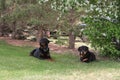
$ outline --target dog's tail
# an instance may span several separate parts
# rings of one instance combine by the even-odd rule
[[[55,60],[51,58],[46,60],[48,60],[48,61],[52,62],[56,61]]]

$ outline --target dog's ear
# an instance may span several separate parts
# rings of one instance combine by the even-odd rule
[[[79,47],[78,49],[79,53],[81,51],[81,47]]]
[[[47,38],[47,43],[51,43],[50,42]]]
[[[86,45],[85,48],[87,52],[89,49]]]

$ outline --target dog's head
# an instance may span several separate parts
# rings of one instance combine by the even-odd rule
[[[48,45],[50,41],[46,38],[42,38],[42,40],[41,38],[39,43],[41,48],[43,49],[47,49],[48,47]]]
[[[84,55],[86,55],[89,50],[90,49],[86,46],[80,46],[78,49],[80,57],[84,57]]]

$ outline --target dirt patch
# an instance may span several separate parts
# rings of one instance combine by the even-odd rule
[[[0,40],[4,40],[5,41],[9,44],[16,46],[31,46],[37,48],[35,47],[39,47],[39,46],[38,42],[34,42],[26,40],[20,40],[12,39],[8,37],[0,37]],[[60,46],[51,42],[50,41],[49,47],[51,52],[52,51],[56,53],[61,54],[67,52],[68,54],[68,52],[72,53],[76,55],[78,55],[78,53],[77,48],[73,49],[70,49],[66,46]],[[99,55],[99,52],[95,51],[94,49],[90,49],[91,52],[92,50],[93,54],[94,52],[98,60],[107,60],[110,58],[104,57],[97,56]],[[81,42],[81,44],[82,44],[82,43]]]
[[[39,44],[36,42],[34,42],[26,40],[20,40],[12,39],[8,37],[0,37],[0,40],[4,40],[9,44],[16,46],[26,46],[39,47]],[[61,53],[68,52],[76,54],[78,53],[77,50],[78,49],[70,49],[65,46],[60,46],[51,42],[49,45],[51,51],[55,52],[56,53]]]

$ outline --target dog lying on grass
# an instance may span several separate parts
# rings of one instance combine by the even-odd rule
[[[52,58],[51,58],[48,45],[50,41],[46,38],[42,38],[39,43],[40,47],[35,49],[30,52],[30,56],[33,56],[39,59],[43,59],[42,60],[46,59],[50,61],[52,61]]]
[[[78,48],[80,59],[83,63],[84,62],[88,63],[92,61],[95,61],[96,59],[96,55],[95,57],[94,53],[90,52],[88,47],[86,46],[81,46]]]

